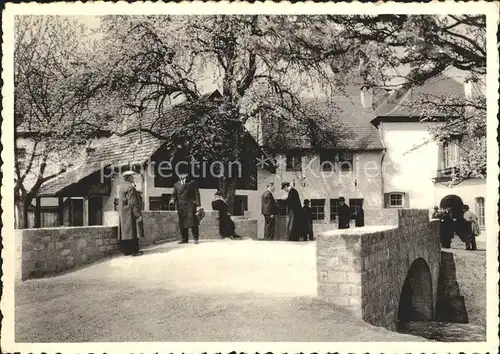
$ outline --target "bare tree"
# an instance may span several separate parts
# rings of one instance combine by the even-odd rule
[[[204,125],[195,120],[185,122],[184,128],[171,132],[165,139],[167,143],[172,143],[183,137],[189,137],[190,153],[196,157],[209,156],[226,163],[236,160],[241,156],[240,140],[242,136],[243,126],[247,120],[260,114],[279,120],[295,119],[307,129],[328,126],[328,120],[315,124],[308,124],[310,118],[302,104],[301,97],[308,87],[316,86],[326,94],[335,86],[330,67],[313,56],[317,49],[307,41],[297,46],[290,36],[306,39],[310,33],[311,18],[302,16],[107,16],[102,19],[100,31],[104,34],[100,46],[99,57],[92,69],[95,86],[105,87],[110,94],[127,101],[139,102],[139,107],[155,104],[158,109],[158,118],[161,119],[161,110],[169,100],[181,95],[189,102],[197,102],[200,97],[200,84],[204,81],[215,81],[220,85],[222,96],[216,107],[218,124]],[[220,184],[232,210],[236,180],[225,175]],[[336,36],[336,29],[324,27],[325,34]],[[336,54],[340,56],[346,53],[341,48]],[[318,37],[310,40],[318,43],[322,40]],[[342,136],[337,126],[333,131]],[[213,137],[222,142],[213,144]],[[150,128],[142,126],[143,131]]]
[[[82,58],[82,42],[86,29],[76,22],[63,17],[47,16],[17,16],[16,24],[14,61],[15,65],[14,74],[15,129],[16,135],[15,156],[15,202],[18,215],[18,227],[27,227],[27,210],[43,183],[65,172],[71,164],[72,159],[96,133],[100,126],[86,108],[88,101],[88,95],[80,93],[77,89],[81,80],[80,73],[81,69],[77,64]],[[25,144],[20,144],[24,136]]]

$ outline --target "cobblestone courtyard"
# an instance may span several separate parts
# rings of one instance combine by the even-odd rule
[[[116,257],[67,274],[51,278],[26,281],[16,288],[16,342],[159,341],[417,341],[423,338],[400,334],[374,327],[355,319],[344,311],[323,303],[316,298],[315,243],[266,242],[245,240],[240,241],[206,241],[199,244],[180,245],[169,243],[145,250],[142,257]]]

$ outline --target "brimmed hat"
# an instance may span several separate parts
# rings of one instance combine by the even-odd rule
[[[137,173],[133,171],[126,171],[124,172],[123,172],[122,176],[125,177],[132,175],[134,175]]]
[[[345,198],[343,197],[339,197],[339,201],[345,201]]]
[[[281,185],[281,189],[283,189],[288,186],[290,186],[290,183],[285,181],[286,182],[282,182]]]

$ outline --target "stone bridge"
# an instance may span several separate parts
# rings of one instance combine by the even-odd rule
[[[318,295],[326,301],[349,309],[356,316],[371,324],[393,330],[397,329],[399,321],[426,321],[434,319],[437,296],[440,260],[439,222],[429,220],[429,210],[407,209],[383,209],[379,210],[365,210],[365,220],[370,224],[364,227],[329,231],[317,235],[317,259]]]

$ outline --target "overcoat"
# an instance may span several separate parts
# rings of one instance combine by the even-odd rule
[[[124,182],[119,188],[119,211],[120,227],[119,238],[122,240],[132,240],[138,237],[137,228],[137,218],[142,215],[142,200],[133,184],[129,182]]]
[[[278,210],[275,199],[272,193],[268,190],[267,190],[262,194],[261,201],[261,214],[264,215],[274,215],[278,213]]]
[[[343,205],[338,207],[338,215],[339,219],[338,226],[339,229],[345,229],[350,227],[350,209],[348,205],[347,204],[343,204]]]
[[[201,206],[199,188],[194,180],[187,180],[183,185],[180,180],[174,184],[174,186],[171,200],[174,202],[177,208],[179,221],[179,227],[182,229],[189,228],[199,225],[199,221],[195,214],[197,206]]]
[[[288,207],[288,225],[287,229],[288,233],[287,237],[289,241],[298,241],[303,238],[306,233],[306,228],[307,224],[304,222],[302,207],[299,195],[295,188],[291,188],[288,194],[286,202]]]

